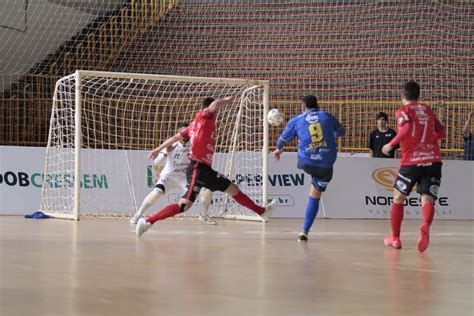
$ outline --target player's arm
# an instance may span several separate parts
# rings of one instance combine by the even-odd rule
[[[467,119],[463,127],[462,133],[465,138],[469,137],[469,133],[471,120],[472,116],[474,113],[474,112],[469,112]]]
[[[436,117],[435,120],[435,126],[434,126],[437,139],[444,139],[446,136],[446,131],[444,126]]]
[[[398,158],[397,150],[400,149],[400,145],[398,144],[394,146],[392,150],[394,151],[394,158]],[[394,137],[392,139],[396,137],[397,136],[397,132],[394,131]]]
[[[153,164],[156,166],[164,166],[166,158],[167,158],[168,153],[164,150],[162,150],[162,152],[161,150],[155,159],[154,157]]]
[[[333,125],[334,131],[334,138],[342,137],[345,136],[346,131],[345,129],[339,121],[335,117],[331,115],[333,117],[334,127]]]
[[[173,143],[173,145],[167,147],[161,151],[159,153],[153,162],[155,166],[163,166],[165,165],[165,161],[168,156],[168,155],[172,155],[176,148],[176,143]]]
[[[400,143],[408,137],[410,133],[412,123],[407,113],[402,110],[398,110],[396,115],[397,121],[398,133],[390,142],[383,146],[382,150],[383,154],[388,156],[393,149]]]
[[[280,160],[280,157],[283,152],[283,147],[284,149],[285,144],[292,141],[296,135],[296,127],[295,129],[296,118],[293,118],[293,119],[289,121],[280,137],[278,139],[276,143],[276,149],[274,152],[275,156],[275,160]]]
[[[183,134],[182,136],[183,130],[168,139],[159,146],[153,150],[149,152],[148,157],[148,159],[154,159],[158,156],[161,151],[171,146],[177,141],[184,139],[185,137]],[[189,128],[188,126],[188,128],[184,130],[185,131]]]
[[[235,99],[237,97],[231,96],[230,97],[226,97],[221,99],[218,99],[212,102],[207,109],[208,111],[209,112],[213,114],[217,112],[222,107],[232,103]]]
[[[386,156],[390,155],[390,152],[395,149],[398,145],[400,143],[408,137],[410,133],[412,123],[408,123],[398,127],[398,133],[390,142],[383,146],[382,151]]]

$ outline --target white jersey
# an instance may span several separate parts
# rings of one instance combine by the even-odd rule
[[[174,187],[178,186],[183,188],[186,184],[186,170],[190,163],[189,156],[189,142],[185,144],[179,143],[181,142],[177,142],[172,145],[172,149],[168,152],[164,149],[154,160],[154,165],[160,165],[165,164],[164,168],[160,174],[160,178],[157,183],[159,183],[167,187]]]

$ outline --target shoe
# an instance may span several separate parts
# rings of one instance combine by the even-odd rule
[[[208,225],[217,225],[217,222],[207,215],[200,214],[199,216],[199,220],[203,222]]]
[[[426,223],[424,223],[420,225],[420,237],[418,241],[418,248],[419,252],[423,252],[428,248],[429,242],[429,225]]]
[[[260,216],[264,222],[268,222],[269,218],[270,218],[273,211],[275,207],[277,202],[276,199],[272,199],[265,207],[265,211]]]
[[[304,232],[300,232],[298,236],[298,241],[307,242],[308,240],[308,233]]]
[[[385,236],[384,243],[386,246],[390,246],[396,249],[401,249],[402,247],[401,242],[399,238],[396,238],[391,235],[390,235],[386,237]]]
[[[138,220],[142,217],[141,216],[137,216],[136,214],[130,219],[130,223],[133,224],[137,224]]]
[[[140,218],[136,226],[136,233],[137,237],[139,237],[151,227],[152,225],[151,223],[147,222],[145,218]]]

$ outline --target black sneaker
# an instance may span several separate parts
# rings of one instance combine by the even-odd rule
[[[298,237],[298,241],[302,241],[307,242],[308,240],[308,234],[304,232],[300,232],[302,233],[299,233]]]

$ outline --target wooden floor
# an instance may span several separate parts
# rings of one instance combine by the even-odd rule
[[[167,220],[157,224],[139,239],[135,237],[132,226],[125,220],[88,219],[77,222],[62,220],[37,220],[0,216],[0,315],[307,315],[473,315],[474,221],[434,221],[428,253],[417,253],[418,221],[405,221],[402,230],[403,249],[399,251],[383,247],[383,237],[390,227],[387,220],[318,220],[308,244],[298,244],[295,237],[303,220],[273,220],[266,225],[248,222],[219,221],[218,226],[207,226],[191,220]]]

